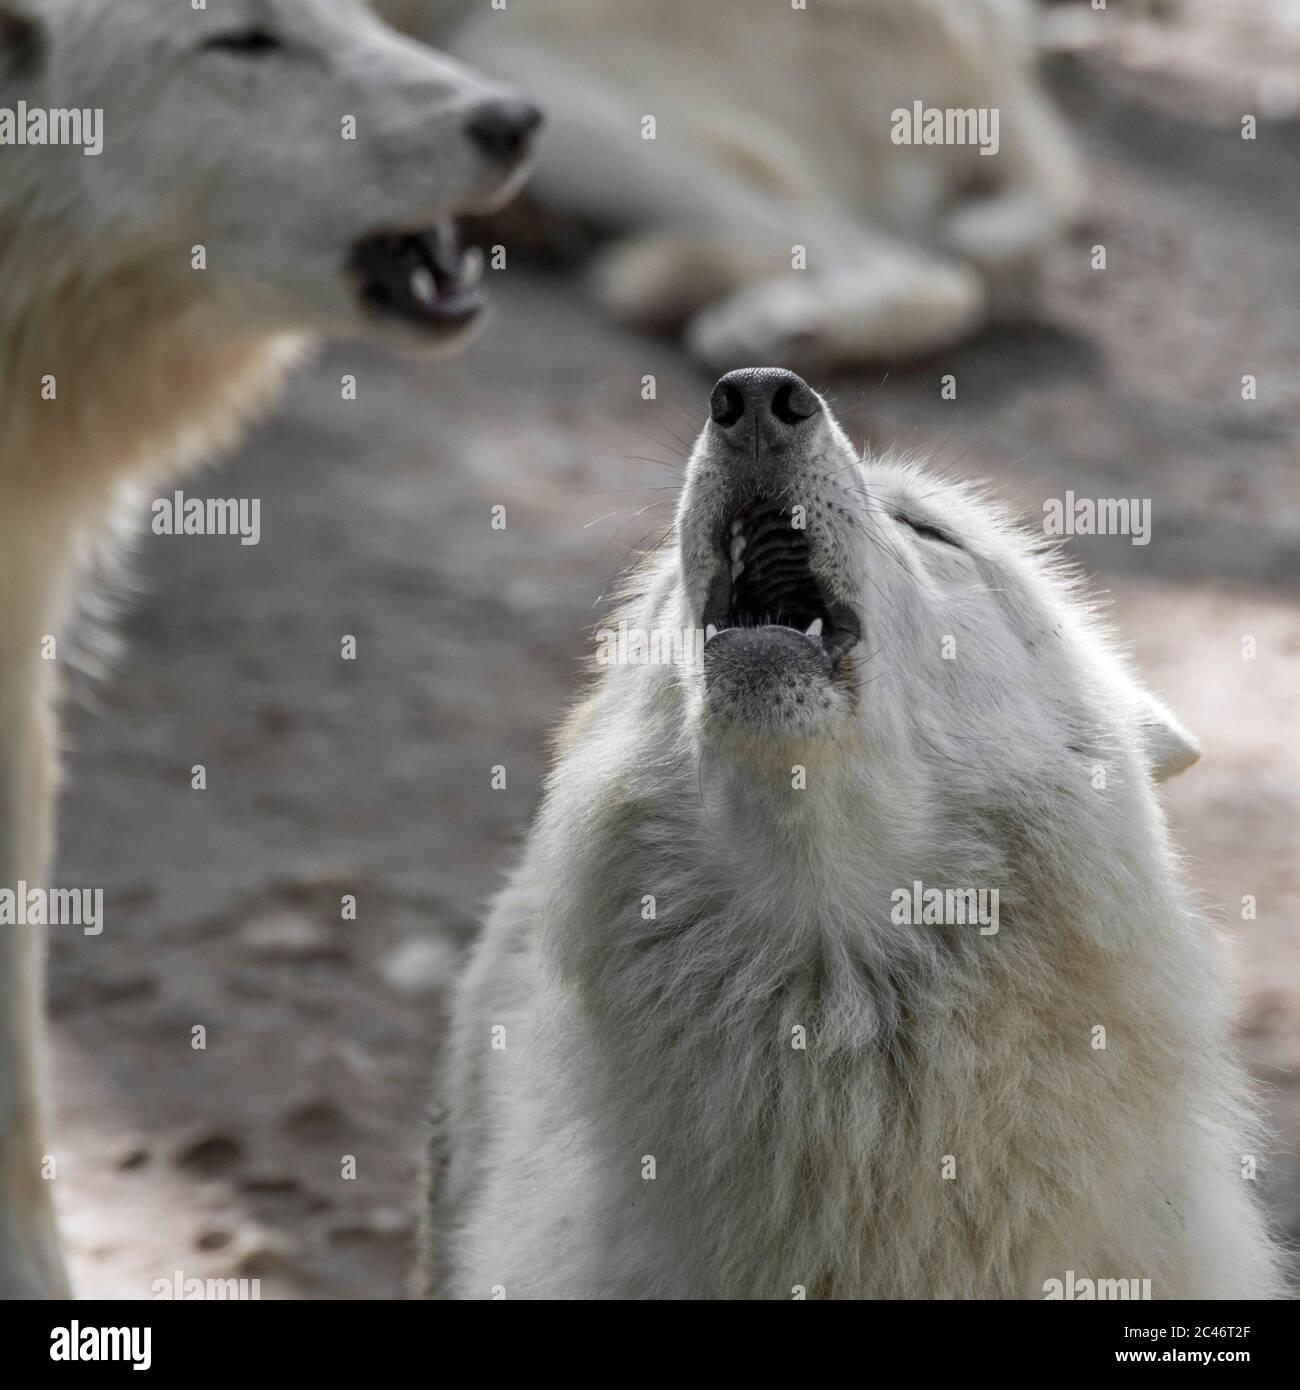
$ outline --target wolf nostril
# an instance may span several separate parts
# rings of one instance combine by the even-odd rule
[[[784,430],[792,430],[799,424],[820,414],[823,407],[819,397],[801,378],[787,370],[774,368],[750,369],[728,372],[714,387],[710,400],[712,420],[726,430],[744,419],[752,420],[757,428],[768,431],[776,428],[778,438]]]
[[[723,428],[729,428],[741,419],[745,410],[745,402],[742,393],[732,384],[724,378],[717,383],[711,395],[710,405],[712,420]]]
[[[771,406],[772,414],[783,423],[792,426],[815,415],[819,408],[817,400],[803,383],[796,378],[793,382],[786,382],[779,386],[772,399]]]
[[[529,103],[512,99],[497,99],[482,104],[471,111],[465,125],[466,133],[482,152],[494,159],[504,162],[518,159],[525,153],[532,136],[543,122],[542,112]]]

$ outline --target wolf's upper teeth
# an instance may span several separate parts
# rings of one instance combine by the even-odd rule
[[[823,620],[820,618],[815,618],[806,630],[806,635],[813,637],[820,637],[823,627]]]
[[[743,529],[743,523],[741,519],[737,518],[730,523],[730,533],[733,537],[739,535]]]
[[[713,624],[707,624],[705,631],[705,640],[706,644],[710,641],[717,635],[719,630],[717,626]]]
[[[412,270],[409,281],[409,291],[418,302],[425,304],[431,304],[435,302],[437,295],[437,285],[433,274],[427,267],[419,266]]]
[[[734,561],[739,560],[744,551],[746,544],[744,536],[733,536],[730,545],[730,558]]]
[[[461,260],[458,279],[463,288],[470,288],[478,284],[482,280],[485,267],[485,257],[480,247],[470,246],[464,252]]]
[[[734,561],[731,567],[731,577],[733,581],[744,571],[744,563],[741,561]]]

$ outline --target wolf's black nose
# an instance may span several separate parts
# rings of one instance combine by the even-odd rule
[[[713,389],[710,402],[712,420],[722,428],[730,430],[748,417],[759,426],[773,420],[790,429],[819,413],[821,406],[817,396],[800,377],[789,371],[775,368],[761,369],[734,370],[721,378]]]
[[[494,159],[504,162],[517,160],[525,153],[533,135],[543,122],[542,112],[527,102],[513,99],[494,99],[478,106],[470,112],[465,125],[466,133],[482,152]]]

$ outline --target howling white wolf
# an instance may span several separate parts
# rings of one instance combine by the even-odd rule
[[[973,491],[891,458],[859,460],[820,396],[787,370],[742,370],[721,378],[691,458],[674,541],[638,573],[621,615],[629,631],[700,635],[678,660],[610,663],[564,727],[540,816],[460,987],[433,1144],[424,1279],[449,1297],[1042,1298],[1071,1281],[1149,1279],[1153,1297],[1264,1296],[1277,1290],[1274,1252],[1248,1177],[1257,1151],[1243,1076],[1229,1051],[1212,931],[1179,877],[1154,785],[1196,759],[1195,741],[1134,676],[1058,559]],[[997,901],[997,914],[950,912],[961,901]]]
[[[498,8],[475,0],[381,0],[397,20],[439,40],[484,71],[529,84],[548,111],[548,137],[529,193],[547,210],[579,217],[615,235],[592,272],[595,294],[616,315],[650,328],[682,330],[695,353],[721,370],[748,360],[778,360],[821,371],[843,362],[908,356],[941,349],[1030,303],[1041,260],[1078,212],[1084,190],[1078,155],[1034,76],[1033,8],[1024,0],[772,0],[540,0]]]
[[[126,487],[154,487],[233,440],[242,424],[274,395],[283,371],[311,338],[366,335],[423,350],[448,351],[465,341],[485,304],[475,265],[456,253],[451,216],[496,205],[519,183],[538,110],[387,28],[353,0],[232,0],[198,9],[172,0],[0,0],[0,678],[0,890],[47,882],[56,769],[53,705],[58,681],[57,634]],[[43,927],[0,926],[0,1295],[59,1294],[67,1289],[55,1233],[39,1120],[38,1028]]]

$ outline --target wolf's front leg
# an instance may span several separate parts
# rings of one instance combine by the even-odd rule
[[[57,1235],[50,1181],[44,1168],[42,1042],[45,927],[22,925],[0,921],[0,1298],[68,1297],[69,1286]],[[52,684],[32,648],[25,658],[11,650],[0,650],[0,844],[0,892],[20,893],[20,883],[44,887],[48,870],[54,795]]]

